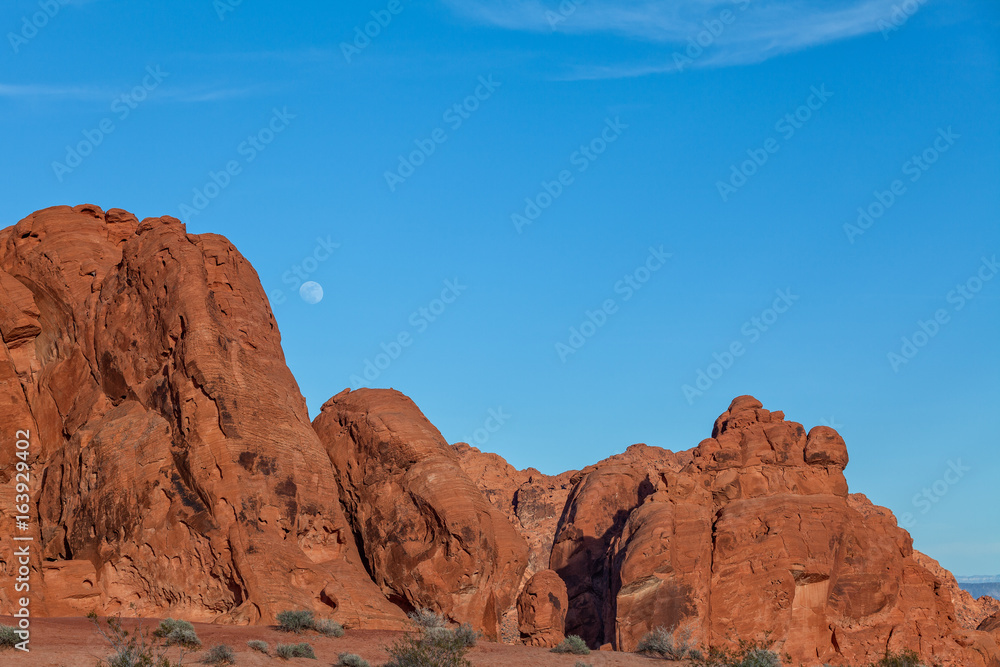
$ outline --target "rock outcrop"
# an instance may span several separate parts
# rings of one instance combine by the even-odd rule
[[[496,638],[506,624],[527,643],[545,647],[576,633],[592,645],[631,651],[652,628],[688,628],[702,648],[769,637],[799,665],[865,664],[890,649],[915,649],[927,663],[956,667],[1000,667],[996,600],[973,600],[937,562],[917,552],[890,512],[847,490],[847,445],[835,430],[823,426],[807,430],[749,396],[738,397],[715,423],[711,436],[685,453],[638,445],[593,466],[555,476],[516,470],[499,457],[462,444],[451,447],[410,400],[395,390],[345,391],[331,398],[313,424],[283,355],[277,326],[255,271],[227,240],[214,235],[192,235],[173,217],[138,220],[126,211],[82,206],[45,209],[0,232],[0,436],[8,453],[16,440],[28,443],[30,521],[18,534],[31,539],[32,614],[43,616],[113,613],[134,604],[141,614],[230,623],[267,623],[282,609],[308,608],[357,628],[405,628],[405,611],[427,606]],[[0,524],[14,526],[11,511],[26,500],[15,458],[0,461]],[[12,540],[0,541],[0,606],[13,607],[17,560]]]
[[[269,622],[284,608],[309,608],[366,627],[402,627],[406,616],[369,579],[339,501],[339,490],[328,455],[310,425],[304,400],[284,361],[277,326],[254,270],[230,243],[217,235],[187,235],[184,225],[172,217],[139,220],[123,211],[82,206],[45,209],[0,232],[0,435],[9,444],[20,430],[31,432],[34,614],[81,615],[92,609],[110,613],[134,604],[141,613],[236,623]],[[13,501],[13,473],[0,473],[0,520],[7,526]],[[5,540],[1,551],[4,607],[10,607],[13,559]]]
[[[550,565],[566,580],[570,601],[567,633],[583,629],[592,648],[609,641],[619,650],[634,650],[640,638],[655,627],[690,628],[701,645],[727,645],[739,638],[756,639],[771,633],[781,651],[790,653],[795,664],[864,663],[888,649],[913,648],[923,656],[949,665],[987,665],[992,658],[983,633],[966,634],[956,623],[953,602],[934,576],[914,558],[911,540],[888,511],[871,505],[863,496],[849,496],[843,470],[848,460],[846,445],[834,430],[820,426],[809,432],[747,396],[737,398],[716,423],[711,437],[689,452],[642,458],[631,464],[613,459],[581,472],[560,525]]]
[[[934,559],[918,551],[914,551],[914,559],[931,573],[947,593],[955,607],[956,619],[961,627],[968,629],[976,629],[984,619],[1000,611],[1000,601],[985,595],[977,599],[970,593],[961,587],[953,574],[945,569]]]
[[[498,637],[501,617],[514,600],[528,557],[528,546],[502,513],[489,503],[460,467],[457,455],[409,398],[394,390],[362,390],[342,392],[327,402],[313,424],[333,462],[341,489],[341,498],[362,545],[368,568],[385,595],[410,607],[435,609],[454,621],[467,621],[490,637]]]
[[[568,606],[568,598],[565,584],[558,574],[551,570],[542,570],[531,577],[518,597],[517,606],[520,633],[523,643],[530,646],[553,647],[565,640],[564,630],[566,613]]]

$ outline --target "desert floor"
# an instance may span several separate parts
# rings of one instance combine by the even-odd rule
[[[383,647],[392,643],[401,633],[378,631],[348,630],[342,638],[325,638],[315,634],[291,635],[266,626],[226,626],[206,624],[194,624],[205,650],[217,644],[228,644],[236,651],[238,667],[258,667],[268,665],[320,665],[324,667],[336,663],[340,653],[347,652],[360,655],[376,667],[387,661],[388,656]],[[109,646],[86,618],[61,618],[57,619],[33,619],[31,629],[31,653],[9,650],[0,651],[0,665],[15,667],[91,667],[110,654]],[[643,665],[647,667],[668,666],[680,667],[683,663],[665,662],[633,654],[595,651],[586,656],[558,655],[542,649],[481,642],[467,655],[473,665],[488,667],[515,666],[572,667],[578,662],[598,667]],[[267,641],[273,654],[275,644],[305,641],[313,646],[318,660],[300,659],[286,660],[265,656],[248,648],[245,643],[253,638]],[[204,650],[187,654],[183,665],[198,665],[204,654]],[[150,630],[155,629],[158,619],[146,619],[143,626]],[[0,624],[16,625],[12,617],[0,617]],[[170,657],[176,661],[178,651],[171,649]]]

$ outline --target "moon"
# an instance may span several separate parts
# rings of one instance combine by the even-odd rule
[[[324,298],[324,292],[322,287],[318,282],[310,281],[303,284],[299,290],[301,298],[307,303],[312,304],[317,304]]]

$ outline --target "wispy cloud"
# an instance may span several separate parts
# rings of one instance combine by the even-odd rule
[[[7,84],[0,82],[0,99],[5,99],[34,102],[51,101],[73,101],[110,103],[128,90],[96,85],[85,86],[34,84]],[[258,84],[242,87],[215,86],[208,84],[170,88],[165,86],[149,94],[151,100],[192,104],[224,101],[270,94],[277,91],[279,87]]]
[[[454,11],[470,20],[510,30],[577,35],[613,35],[623,40],[638,41],[662,47],[662,52],[654,62],[607,64],[579,67],[564,78],[603,78],[637,76],[677,70],[673,54],[680,52],[707,30],[709,22],[717,29],[703,45],[704,51],[690,67],[719,67],[753,63],[806,48],[879,31],[880,21],[889,19],[898,0],[570,0],[441,0]],[[718,19],[727,10],[733,18],[719,31]],[[571,12],[560,12],[560,6],[576,8]]]

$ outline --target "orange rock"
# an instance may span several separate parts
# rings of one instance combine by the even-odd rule
[[[494,639],[499,635],[500,616],[511,604],[527,562],[528,546],[501,512],[491,505],[459,466],[458,457],[410,399],[395,390],[362,390],[342,392],[327,402],[313,424],[328,451],[340,483],[342,499],[365,554],[369,570],[385,595],[414,608],[430,607],[457,622],[468,622]]]
[[[522,641],[528,646],[554,647],[565,639],[564,629],[568,600],[566,586],[558,574],[551,570],[542,570],[534,575],[528,582],[518,597],[517,604],[519,619],[519,627]]]
[[[134,603],[142,614],[236,623],[269,622],[283,609],[305,608],[336,616],[348,625],[392,628],[404,625],[404,613],[386,600],[366,573],[343,511],[330,459],[309,423],[304,400],[284,361],[278,329],[254,270],[227,240],[213,235],[192,236],[173,217],[137,221],[130,213],[85,206],[41,210],[0,233],[0,336],[0,426],[6,440],[18,429],[31,428],[34,460],[33,526],[38,530],[34,581],[34,612],[40,615],[115,611]],[[11,482],[0,478],[0,521],[7,525]],[[2,597],[12,596],[5,579]]]

